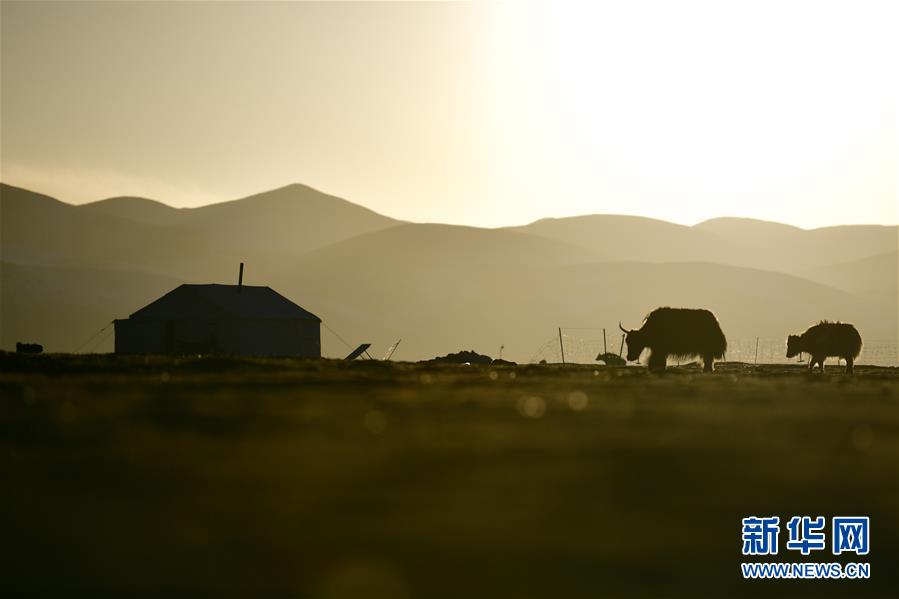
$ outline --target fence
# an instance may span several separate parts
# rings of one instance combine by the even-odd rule
[[[606,329],[606,342],[604,346],[601,328],[582,328],[561,328],[560,334],[549,339],[538,348],[531,359],[530,363],[537,363],[543,360],[549,363],[559,363],[563,361],[560,345],[564,348],[564,361],[568,363],[597,364],[596,357],[605,351],[618,355],[622,336],[618,329]],[[758,337],[728,339],[728,348],[725,358],[729,361],[764,364],[786,364],[800,362],[808,363],[809,357],[806,353],[791,359],[786,357],[786,338]],[[884,366],[899,366],[899,349],[895,340],[883,339],[865,339],[859,359],[855,360],[857,364]],[[825,363],[836,365],[841,361],[836,358],[829,358]],[[678,365],[678,359],[669,359],[669,364]],[[626,355],[626,346],[622,355]]]
[[[803,362],[808,363],[810,355],[806,354],[791,359],[786,357],[786,340],[764,337],[756,338],[740,338],[733,340],[729,340],[727,355],[728,361],[737,361],[751,363],[785,364],[795,362]],[[870,339],[864,341],[861,353],[855,362],[859,364],[882,366],[899,366],[899,358],[897,358],[897,341],[881,339]],[[829,358],[825,364],[836,364],[842,361],[836,358]],[[756,346],[758,348],[756,359]]]

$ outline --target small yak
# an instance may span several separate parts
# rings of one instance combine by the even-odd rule
[[[787,358],[792,358],[802,352],[810,354],[809,371],[813,370],[816,363],[824,373],[824,363],[827,357],[837,357],[846,360],[846,374],[853,373],[854,360],[859,355],[862,345],[862,338],[853,324],[823,321],[818,324],[812,326],[800,335],[789,335],[787,341]]]
[[[711,372],[713,368],[713,361],[724,356],[727,345],[726,339],[714,314],[706,309],[689,309],[660,307],[650,313],[639,330],[627,330],[619,323],[621,330],[625,332],[628,352],[627,358],[630,362],[638,360],[643,350],[649,348],[650,354],[647,365],[650,371],[665,371],[668,356],[681,358],[698,357],[702,358],[705,372]]]

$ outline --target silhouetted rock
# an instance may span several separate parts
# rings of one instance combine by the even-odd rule
[[[517,363],[513,361],[511,361],[505,360],[501,358],[498,358],[493,360],[491,364],[494,365],[517,365]]]
[[[472,350],[464,351],[453,353],[423,361],[421,363],[446,364],[490,364],[494,362],[492,358],[486,355],[479,354]]]
[[[612,366],[622,366],[626,365],[626,361],[621,357],[613,353],[608,352],[599,354],[595,359],[598,361],[602,361],[605,365]]]

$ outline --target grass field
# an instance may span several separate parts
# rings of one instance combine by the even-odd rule
[[[853,596],[896,597],[899,581],[899,369],[857,367],[856,377],[844,377],[836,367],[825,375],[809,375],[797,366],[723,366],[712,376],[684,368],[655,377],[638,368],[531,366],[505,367],[441,367],[369,362],[37,356],[0,355],[0,464],[2,468],[2,586],[11,591],[160,596],[208,594],[349,597],[388,596]],[[740,574],[740,519],[748,515],[815,516],[870,515],[871,549],[871,579],[864,581],[744,581]],[[800,553],[785,550],[786,530],[782,527],[779,561],[804,561]],[[830,555],[829,546],[809,561],[853,561]]]

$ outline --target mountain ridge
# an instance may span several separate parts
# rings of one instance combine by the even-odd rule
[[[843,224],[806,228],[777,221],[748,217],[726,216],[713,217],[690,225],[686,225],[652,217],[619,213],[590,213],[552,217],[544,217],[519,225],[503,225],[491,227],[479,227],[472,225],[426,221],[408,221],[390,216],[363,205],[320,190],[304,183],[294,182],[245,196],[197,206],[186,207],[174,206],[158,199],[141,196],[112,196],[78,204],[69,203],[27,188],[6,183],[0,181],[0,187],[14,188],[38,195],[69,206],[87,208],[121,200],[140,200],[176,211],[187,213],[240,202],[283,191],[299,191],[315,193],[359,208],[398,222],[414,222],[418,224],[443,224],[490,229],[513,229],[522,228],[546,221],[560,221],[584,218],[603,217],[652,221],[690,229],[714,227],[719,224],[736,222],[749,224],[770,225],[806,232],[846,228],[863,228],[867,227],[899,230],[899,225],[864,223]]]
[[[626,214],[542,219],[520,227],[491,228],[399,221],[306,186],[291,185],[198,209],[176,209],[145,198],[108,198],[106,203],[76,206],[5,184],[0,188],[3,325],[0,346],[8,350],[17,341],[44,341],[49,351],[71,351],[77,338],[89,336],[96,321],[126,316],[178,283],[233,283],[239,262],[246,262],[245,283],[270,286],[318,315],[346,338],[379,346],[404,338],[400,359],[418,359],[474,346],[489,353],[491,344],[505,344],[510,358],[525,360],[546,333],[563,324],[600,322],[612,328],[620,320],[636,321],[657,305],[703,305],[715,310],[735,335],[781,335],[821,318],[856,320],[867,335],[895,337],[895,301],[889,302],[890,286],[879,286],[895,263],[895,227],[806,229],[738,219],[720,221],[739,230],[733,235]],[[332,357],[344,351],[323,328],[323,345]],[[170,222],[149,223],[155,213],[178,215]],[[109,207],[126,210],[110,215]]]

